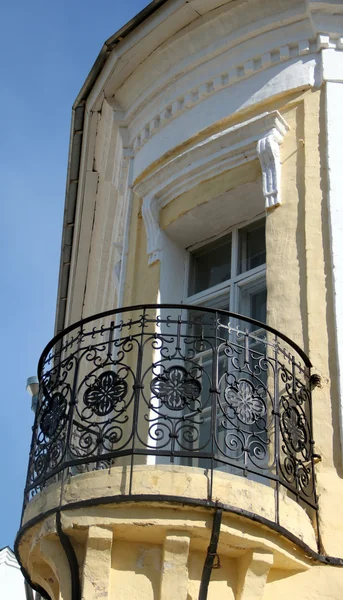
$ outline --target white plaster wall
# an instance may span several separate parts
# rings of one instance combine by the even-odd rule
[[[1,600],[26,600],[26,596],[24,583],[24,579],[14,555],[8,548],[4,548],[0,553],[0,596]]]
[[[316,61],[312,55],[299,60],[294,59],[285,64],[275,66],[242,81],[230,87],[225,87],[181,114],[167,126],[162,128],[136,153],[134,164],[134,171],[133,176],[134,180],[153,162],[172,148],[183,143],[203,129],[210,126],[219,121],[261,102],[290,90],[302,89],[314,85],[314,76]]]

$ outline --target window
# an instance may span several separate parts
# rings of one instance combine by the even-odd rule
[[[240,228],[234,228],[230,233],[190,251],[189,260],[188,287],[185,303],[238,313],[262,322],[266,321],[266,303],[267,299],[266,274],[265,220],[260,220]],[[218,463],[217,467],[236,474],[242,474],[242,470],[258,466],[262,470],[266,463],[267,455],[259,458],[257,466],[250,463],[248,454],[243,449],[249,441],[254,440],[262,447],[267,447],[266,418],[259,418],[242,423],[235,406],[238,402],[242,387],[247,391],[257,387],[262,399],[257,401],[262,405],[267,383],[267,371],[262,372],[257,378],[259,360],[264,357],[265,343],[261,340],[265,332],[254,325],[242,321],[230,319],[232,332],[229,336],[232,354],[226,352],[224,344],[218,354],[218,381],[221,392],[216,409],[216,442],[223,461]],[[213,338],[213,325],[197,325],[197,309],[191,311],[190,319],[194,324],[192,330],[194,335],[199,338],[200,326],[202,335],[209,341],[198,348],[192,362],[200,366],[203,410],[202,414],[203,422],[199,430],[199,438],[197,442],[199,450],[210,453],[210,424],[213,414],[209,400],[211,396],[210,388],[213,354],[211,342]],[[201,467],[206,467],[206,461],[200,459],[196,464]],[[229,402],[225,402],[224,391],[229,389]],[[221,322],[224,327],[227,323],[221,316]],[[237,440],[242,438],[241,449]],[[226,459],[232,464],[228,466]]]
[[[216,240],[190,251],[188,286],[185,302],[189,304],[198,305],[236,312],[263,322],[266,320],[266,303],[267,295],[265,271],[266,273],[265,220],[260,220],[245,227],[233,229],[230,233]]]

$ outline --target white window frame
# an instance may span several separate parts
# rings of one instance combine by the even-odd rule
[[[238,275],[239,230],[263,220],[260,215],[255,218],[236,225],[216,236],[188,248],[187,257],[185,268],[184,289],[184,295],[183,302],[190,305],[199,306],[222,295],[227,291],[230,299],[229,311],[239,313],[239,298],[240,290],[246,285],[261,281],[266,281],[266,263]],[[191,255],[193,251],[203,247],[229,234],[232,236],[231,253],[231,278],[223,282],[194,294],[188,295]],[[242,316],[251,316],[242,312]]]
[[[188,305],[197,306],[201,307],[204,303],[214,299],[218,296],[222,296],[226,291],[229,295],[230,303],[229,308],[229,312],[237,313],[247,317],[253,317],[244,310],[239,311],[240,290],[247,286],[261,283],[267,290],[266,279],[266,261],[264,264],[244,272],[238,275],[239,237],[239,230],[244,229],[249,226],[262,221],[264,217],[259,215],[252,219],[248,220],[234,226],[218,235],[192,246],[187,249],[187,258],[185,267],[184,290],[184,303]],[[191,256],[192,251],[202,248],[216,240],[217,240],[229,234],[232,234],[231,253],[231,275],[230,279],[192,295],[187,295],[189,283]],[[198,353],[198,359],[205,364],[210,352],[206,351]],[[228,470],[232,473],[235,473],[235,467],[228,467],[223,464],[220,470]],[[203,417],[206,422],[206,416],[210,417],[210,407],[203,412]],[[200,466],[199,461],[193,458],[193,466]],[[257,337],[261,330],[257,330]],[[242,475],[238,469],[237,474]]]

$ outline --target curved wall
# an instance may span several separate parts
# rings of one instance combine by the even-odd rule
[[[333,241],[339,234],[340,213],[336,211],[337,227],[330,217],[332,197],[339,199],[340,188],[332,185],[332,162],[335,152],[327,137],[329,87],[343,81],[341,72],[333,75],[329,67],[342,62],[342,8],[339,3],[313,0],[233,1],[172,0],[124,39],[113,49],[86,102],[78,191],[65,324],[116,305],[182,301],[186,260],[190,239],[200,242],[207,230],[211,236],[258,215],[266,214],[268,324],[288,335],[305,350],[322,382],[313,392],[314,439],[321,461],[316,466],[322,551],[340,556],[343,545],[341,506],[343,496],[340,433],[339,359],[337,352],[336,270],[332,279]],[[52,599],[75,600],[70,585],[70,564],[61,549],[61,532],[68,536],[80,571],[84,598],[117,597],[196,599],[212,523],[212,513],[203,507],[123,504],[73,508],[38,519],[60,502],[58,485],[40,494],[28,505],[17,551],[34,582],[48,590]],[[220,596],[242,600],[273,597],[311,599],[316,596],[339,600],[343,583],[343,570],[314,563],[305,553],[265,526],[228,513],[223,518],[221,543],[218,551],[224,569],[214,572],[208,600]],[[137,493],[162,494],[179,486],[182,497],[204,497],[204,475],[186,470],[141,466]],[[272,509],[269,487],[222,476],[218,496],[230,497],[232,505],[262,515]],[[118,485],[114,469],[111,474],[95,473],[72,478],[63,491],[67,502],[113,495]],[[284,496],[283,517],[290,531],[313,547],[315,533],[304,511]],[[268,138],[270,149],[260,150]],[[212,211],[219,218],[209,220]]]

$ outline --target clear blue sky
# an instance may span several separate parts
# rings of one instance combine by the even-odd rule
[[[26,473],[33,415],[30,410],[30,400],[25,388],[27,377],[35,374],[40,353],[53,334],[55,312],[70,123],[72,104],[105,40],[145,6],[150,0],[104,0],[98,4],[90,0],[60,0],[53,2],[42,0],[19,0],[3,4],[1,13],[0,60],[1,88],[0,97],[1,233],[0,237],[1,277],[0,311],[1,319],[0,365],[2,378],[0,424],[0,547],[12,545],[19,524]]]

